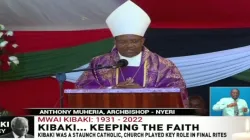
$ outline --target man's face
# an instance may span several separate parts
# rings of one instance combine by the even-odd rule
[[[203,107],[204,103],[203,103],[198,99],[194,99],[190,101],[189,107],[192,108],[203,108],[204,106]]]
[[[28,130],[28,122],[25,120],[18,119],[16,122],[17,123],[13,126],[13,130],[15,133],[16,134],[19,136],[23,136],[27,134]]]
[[[237,89],[233,89],[231,92],[231,97],[234,99],[238,99],[239,95],[239,93]]]
[[[189,103],[189,107],[192,108],[199,108],[195,111],[199,114],[202,115],[203,114],[205,110],[203,109],[205,109],[205,105],[204,101],[200,100],[202,99],[196,98],[194,98],[190,100]]]
[[[143,37],[135,35],[123,35],[115,37],[115,42],[116,48],[117,48],[119,53],[123,56],[128,57],[132,57],[138,55],[142,50],[145,39]]]

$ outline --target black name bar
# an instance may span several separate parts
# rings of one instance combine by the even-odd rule
[[[43,116],[50,115],[92,115],[106,115],[111,116],[116,115],[120,115],[124,116],[125,115],[197,115],[196,110],[197,109],[171,109],[167,108],[169,109],[27,109],[30,115],[45,115]]]

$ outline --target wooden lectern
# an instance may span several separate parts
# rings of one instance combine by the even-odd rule
[[[180,93],[180,89],[176,88],[142,88],[140,89],[65,89],[64,92],[69,95],[68,96],[69,102],[69,106],[73,108],[183,108],[182,100],[181,97]]]

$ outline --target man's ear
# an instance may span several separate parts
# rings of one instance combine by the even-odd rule
[[[143,37],[142,37],[141,43],[143,46],[145,42],[145,38]]]

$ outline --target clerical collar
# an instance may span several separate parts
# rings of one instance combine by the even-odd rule
[[[133,57],[127,57],[123,56],[118,52],[120,59],[124,59],[128,61],[128,66],[133,66],[137,67],[140,66],[142,54],[142,52],[137,55]]]

